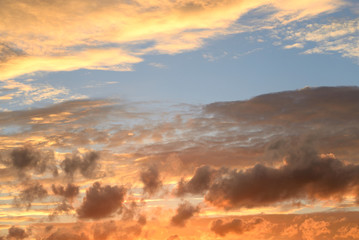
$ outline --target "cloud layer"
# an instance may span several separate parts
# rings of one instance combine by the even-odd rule
[[[359,189],[358,144],[358,101],[359,91],[357,87],[322,87],[267,94],[243,101],[214,103],[201,106],[187,106],[181,105],[162,108],[158,105],[102,100],[70,101],[41,108],[10,112],[1,112],[0,117],[1,130],[0,171],[1,184],[0,206],[1,236],[6,237],[13,226],[24,230],[24,238],[51,239],[162,239],[214,239],[219,238],[236,239],[240,237],[247,239],[288,239],[292,240],[326,238],[343,240],[358,235],[357,226],[352,224],[357,217]]]

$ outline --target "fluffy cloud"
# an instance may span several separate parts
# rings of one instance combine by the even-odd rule
[[[187,220],[194,216],[194,214],[198,213],[200,210],[199,206],[196,207],[191,205],[189,202],[184,202],[178,206],[176,213],[171,219],[171,224],[175,226],[182,227],[184,227],[186,223]]]
[[[194,194],[202,194],[209,188],[211,183],[213,180],[214,174],[218,172],[213,169],[212,169],[208,166],[203,166],[198,168],[197,168],[193,176],[190,181],[186,182],[182,179],[178,184],[176,191],[176,195],[181,196],[187,193]]]
[[[19,207],[23,205],[21,204],[25,204],[27,208],[30,208],[33,201],[38,199],[42,199],[48,196],[48,192],[47,191],[41,184],[37,183],[34,184],[29,186],[20,192],[19,196],[15,197],[14,200],[15,205]]]
[[[8,232],[7,239],[13,240],[11,239],[20,240],[28,237],[28,234],[21,228],[17,228],[19,227],[12,226],[12,227],[8,229]]]
[[[108,185],[104,186],[97,182],[95,182],[92,187],[91,187],[86,191],[86,195],[83,200],[82,204],[77,211],[79,218],[85,218],[98,219],[108,217],[115,213],[115,212],[121,208],[125,198],[126,193],[126,189],[124,187],[112,186],[114,187]]]
[[[208,167],[202,167],[198,169],[192,179],[186,183],[180,182],[178,188],[178,192],[182,194],[189,193],[195,194],[205,193],[205,200],[216,206],[226,208],[240,208],[244,207],[249,208],[276,204],[280,202],[296,199],[308,199],[312,200],[327,199],[335,199],[340,200],[347,194],[356,194],[358,200],[359,186],[359,180],[357,176],[359,173],[359,165],[345,164],[341,161],[330,156],[320,156],[310,148],[303,147],[295,151],[290,153],[287,157],[284,165],[278,168],[267,167],[263,165],[259,164],[245,170],[234,170],[226,169],[215,170]],[[214,178],[210,173],[218,171]]]
[[[162,185],[162,181],[160,180],[160,176],[157,167],[153,166],[150,167],[144,170],[140,173],[140,177],[143,184],[144,185],[143,190],[144,192],[150,194],[148,195],[152,195],[155,193],[160,189]]]
[[[53,151],[41,151],[30,146],[25,146],[20,148],[15,148],[9,151],[2,151],[2,157],[3,157],[0,161],[4,164],[15,169],[18,173],[19,177],[23,177],[27,175],[27,172],[32,171],[37,174],[43,174],[47,168],[53,168],[54,159],[54,155]]]
[[[69,183],[66,187],[64,187],[60,185],[52,185],[52,190],[55,195],[59,195],[62,196],[67,199],[71,199],[70,200],[77,196],[79,193],[79,187],[73,184]]]
[[[83,156],[76,154],[74,154],[71,158],[67,158],[61,163],[61,167],[65,173],[67,175],[72,178],[73,178],[76,171],[78,171],[85,177],[89,177],[87,178],[94,176],[94,173],[98,166],[97,162],[99,158],[99,154],[96,152],[90,152],[83,155]]]

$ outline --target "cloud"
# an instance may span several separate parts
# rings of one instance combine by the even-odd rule
[[[198,168],[197,168],[193,176],[190,181],[186,182],[183,179],[179,182],[175,193],[179,196],[182,196],[187,193],[194,194],[203,194],[209,188],[211,183],[213,180],[214,175],[216,171],[208,166],[203,166]]]
[[[0,161],[7,166],[11,167],[17,171],[20,178],[26,177],[29,171],[33,171],[37,174],[42,174],[48,169],[52,169],[54,162],[54,154],[52,150],[47,151],[45,150],[41,151],[32,147],[28,145],[20,148],[15,148],[9,151],[5,151],[1,152],[2,158]]]
[[[322,126],[327,126],[331,123],[336,124],[344,120],[350,123],[359,117],[356,111],[349,111],[349,109],[356,109],[359,107],[354,103],[359,100],[359,87],[319,87],[317,88],[307,88],[295,91],[290,91],[266,94],[258,96],[246,101],[220,102],[206,105],[204,109],[207,113],[212,114],[221,118],[227,118],[243,124],[256,125],[283,125],[287,127],[293,124],[300,124],[305,126],[305,122],[315,123],[319,124],[322,120]]]
[[[301,224],[299,228],[302,234],[302,238],[305,240],[313,240],[317,239],[318,236],[325,234],[329,234],[330,232],[329,228],[328,228],[330,224],[328,222],[324,221],[316,221],[311,218],[308,218]]]
[[[296,199],[318,200],[327,199],[335,199],[340,202],[346,194],[355,194],[358,202],[359,180],[356,176],[359,172],[359,166],[352,164],[346,164],[331,155],[324,155],[320,156],[311,148],[307,146],[302,147],[291,151],[287,155],[284,165],[277,168],[269,167],[259,164],[245,170],[227,169],[222,168],[217,170],[206,166],[201,167],[197,169],[193,177],[187,182],[182,181],[178,184],[176,192],[179,196],[186,194],[201,194],[205,195],[205,200],[215,206],[228,209],[235,208],[253,208],[262,206],[273,205],[283,202]]]
[[[66,158],[66,159],[62,161],[61,166],[66,175],[72,178],[73,178],[76,171],[78,171],[85,177],[90,178],[94,176],[95,172],[95,171],[98,167],[98,163],[97,163],[100,156],[97,152],[92,151],[83,155],[75,154],[70,158]]]
[[[47,101],[51,102],[56,103],[62,102],[66,100],[72,100],[76,99],[85,98],[85,96],[76,94],[76,95],[70,93],[70,90],[65,88],[56,88],[49,84],[39,83],[29,83],[29,79],[25,82],[16,81],[9,79],[0,81],[0,85],[4,94],[0,96],[0,100],[7,100],[4,102],[10,106],[17,104],[21,106],[26,105],[30,105],[36,103]]]
[[[86,240],[90,239],[85,235],[87,234],[82,233],[78,233],[66,232],[62,230],[59,230],[57,231],[45,239],[48,240],[70,240],[68,239],[75,240]]]
[[[110,239],[136,239],[136,237],[140,235],[142,231],[142,225],[140,224],[127,223],[122,221],[116,221],[112,220],[110,221],[100,222],[95,224],[92,228],[93,228],[93,239],[99,239],[103,240]]]
[[[31,185],[20,192],[19,196],[18,196],[14,198],[14,202],[15,206],[20,207],[23,205],[21,204],[25,204],[27,208],[30,208],[33,201],[38,199],[40,200],[48,196],[48,192],[47,191],[41,184],[37,183]]]
[[[158,170],[157,167],[153,166],[151,166],[141,172],[140,175],[141,181],[143,184],[144,185],[143,188],[144,193],[148,193],[150,196],[156,193],[162,186],[162,182],[160,179],[160,175]]]
[[[200,209],[197,205],[197,207],[192,206],[189,202],[184,202],[177,207],[176,213],[171,219],[171,223],[173,226],[184,227],[188,219],[190,219],[195,214],[199,212],[200,210]]]
[[[330,13],[337,10],[343,5],[343,1],[337,0],[320,0],[314,4],[307,1],[300,2],[293,0],[249,1],[231,1],[215,2],[202,0],[194,1],[125,1],[110,0],[105,2],[97,0],[92,4],[82,0],[77,0],[71,4],[55,1],[51,3],[35,2],[29,3],[24,0],[13,2],[1,2],[0,13],[3,20],[0,26],[0,32],[3,36],[0,51],[3,55],[0,67],[2,79],[13,78],[24,74],[41,71],[69,71],[84,68],[88,69],[129,70],[132,64],[140,62],[144,54],[156,52],[173,54],[198,48],[202,46],[206,39],[213,38],[219,35],[226,35],[246,30],[233,28],[237,20],[254,9],[269,7],[276,13],[271,16],[271,21],[278,21],[283,24],[293,21],[311,18],[324,13]]]
[[[173,235],[169,237],[168,236],[167,240],[176,240],[180,239],[178,235]]]
[[[111,186],[107,185],[102,187],[99,182],[95,182],[92,187],[91,187],[86,191],[86,195],[83,200],[82,205],[77,209],[77,213],[79,218],[86,218],[97,219],[109,217],[122,207],[125,197],[126,193],[126,189],[122,186],[121,187],[115,186]]]
[[[4,73],[0,79],[0,80],[4,80],[23,75],[29,73],[43,71],[47,71],[51,72],[56,71],[70,71],[84,68],[88,69],[101,70],[124,71],[131,70],[130,66],[131,64],[141,62],[142,60],[136,56],[132,56],[124,51],[119,49],[110,49],[89,49],[85,52],[81,52],[69,55],[47,56],[21,56],[7,61],[7,62],[0,64],[0,69],[3,69]]]
[[[73,184],[69,183],[68,185],[67,183],[66,189],[64,186],[58,185],[57,186],[53,184],[52,186],[52,190],[55,195],[59,195],[62,196],[67,199],[71,199],[70,200],[76,197],[79,193],[79,187]]]
[[[50,215],[49,213],[48,219],[51,221],[55,220],[55,218],[59,216],[59,215],[63,213],[67,213],[74,209],[74,207],[65,200],[64,200],[54,208],[52,213]]]
[[[334,239],[355,239],[359,237],[359,227],[355,226],[344,226],[339,229],[334,237]]]
[[[281,29],[277,30],[282,36],[284,40],[294,42],[293,44],[287,45],[283,48],[289,49],[294,47],[299,48],[304,48],[305,42],[315,46],[303,50],[303,54],[318,54],[339,53],[344,57],[353,58],[358,65],[359,63],[359,53],[358,49],[359,39],[358,35],[359,29],[359,18],[350,19],[344,18],[346,19],[330,19],[325,23],[308,23],[305,27],[301,27],[294,25],[287,29]]]
[[[250,231],[257,225],[263,222],[263,219],[259,218],[257,218],[247,222],[244,222],[240,219],[233,219],[232,221],[225,223],[220,219],[217,220],[213,222],[212,221],[211,230],[212,231],[219,235],[223,237],[229,233],[230,232],[232,232],[238,234],[242,234],[243,232]]]
[[[359,169],[359,165],[347,165],[337,159],[327,156],[323,158],[319,157],[313,150],[302,148],[290,154],[286,160],[286,164],[278,168],[267,167],[259,164],[244,171],[233,170],[215,180],[209,189],[205,197],[207,201],[216,206],[227,208],[239,208],[243,207],[252,208],[260,206],[264,206],[294,199],[307,199],[311,200],[330,199],[336,199],[340,201],[345,194],[356,194],[358,199],[359,181],[357,177]]]
[[[12,227],[8,229],[8,232],[7,239],[14,239],[18,240],[27,238],[29,235],[25,232],[26,231],[22,229],[14,226],[12,226]]]

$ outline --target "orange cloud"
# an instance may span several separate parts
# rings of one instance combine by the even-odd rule
[[[284,24],[290,21],[299,20],[334,11],[342,5],[343,0],[321,0],[314,3],[312,1],[282,0],[243,0],[210,1],[204,0],[182,0],[120,1],[116,0],[100,1],[93,1],[77,0],[69,2],[55,1],[48,2],[19,0],[14,2],[4,0],[0,5],[0,14],[2,18],[0,25],[0,33],[3,37],[0,46],[0,52],[4,55],[0,64],[1,76],[2,80],[16,77],[25,74],[40,71],[69,71],[82,68],[91,69],[106,69],[118,71],[131,70],[130,65],[141,61],[141,55],[150,52],[168,53],[172,54],[201,47],[205,39],[246,30],[234,26],[237,20],[252,9],[269,6],[275,9],[276,13],[269,20],[279,20]],[[150,43],[148,48],[140,47],[140,43]]]

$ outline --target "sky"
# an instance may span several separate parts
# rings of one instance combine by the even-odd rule
[[[359,51],[359,2],[355,0],[146,0],[51,0],[1,0],[0,8],[0,240],[30,239],[35,240],[186,240],[197,239],[292,240],[359,239]]]

